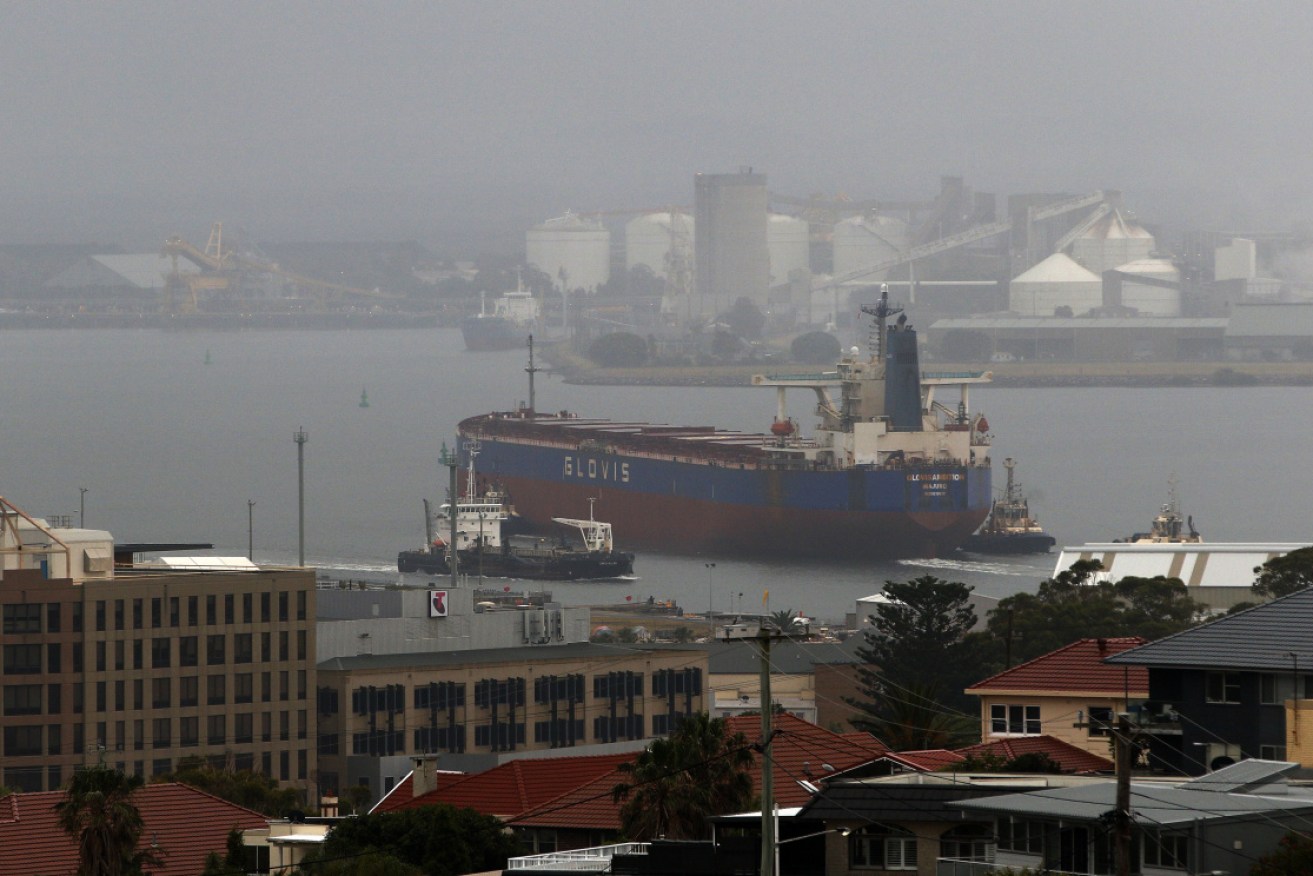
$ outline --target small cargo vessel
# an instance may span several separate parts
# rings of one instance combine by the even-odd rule
[[[969,552],[993,554],[1013,554],[1046,553],[1055,545],[1055,539],[1044,531],[1037,520],[1029,511],[1028,501],[1014,477],[1015,460],[1010,457],[1003,460],[1007,478],[1004,498],[994,501],[984,525],[963,544],[962,549]]]

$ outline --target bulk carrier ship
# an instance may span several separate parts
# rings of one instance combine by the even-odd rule
[[[552,516],[587,507],[592,498],[625,545],[682,553],[839,559],[935,557],[958,548],[984,521],[991,503],[990,434],[985,416],[968,412],[968,387],[989,381],[989,373],[920,374],[915,330],[889,305],[886,290],[878,305],[861,309],[874,318],[867,358],[855,346],[833,371],[812,375],[753,376],[753,385],[777,390],[777,414],[767,434],[752,434],[709,428],[591,419],[568,412],[545,414],[535,411],[531,357],[529,406],[470,418],[459,423],[461,453],[477,441],[480,473],[502,483],[529,524],[546,528]],[[820,421],[809,438],[786,415],[785,394],[789,388],[814,391]],[[937,389],[958,386],[961,399],[952,407],[935,399]]]

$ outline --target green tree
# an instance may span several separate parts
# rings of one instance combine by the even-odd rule
[[[78,844],[78,876],[138,876],[144,866],[161,864],[161,858],[151,848],[137,849],[145,826],[139,811],[132,801],[132,795],[145,784],[141,776],[130,776],[102,764],[75,772],[63,800],[55,805],[58,824]]]
[[[878,605],[857,655],[862,662],[858,669],[858,688],[864,698],[846,700],[863,713],[851,722],[859,729],[868,731],[893,744],[881,734],[893,734],[899,741],[955,738],[968,731],[960,713],[972,705],[961,691],[976,678],[978,667],[969,664],[972,649],[966,637],[977,618],[969,600],[973,588],[960,582],[951,582],[927,575],[905,582],[887,581],[883,593],[890,600]]]
[[[1269,560],[1253,570],[1257,577],[1251,587],[1254,594],[1265,599],[1279,598],[1313,586],[1313,547],[1303,547]]]
[[[797,616],[797,612],[791,609],[772,611],[766,621],[777,630],[787,633],[793,631],[794,627],[793,621]]]
[[[753,797],[752,766],[754,758],[742,733],[729,734],[725,722],[704,713],[684,718],[668,737],[654,740],[635,760],[619,767],[630,779],[613,787],[613,800],[623,803],[620,813],[623,835],[637,841],[663,836],[670,839],[703,839],[710,835],[707,817],[744,810]]]
[[[739,297],[733,304],[730,309],[719,316],[718,320],[726,324],[733,333],[741,338],[755,340],[760,338],[766,322],[766,317],[760,307],[746,297]]]
[[[234,827],[229,833],[227,840],[226,855],[221,855],[217,852],[212,852],[207,855],[201,876],[244,876],[255,869],[254,849],[245,845],[241,831]]]
[[[790,348],[791,358],[796,362],[804,364],[831,365],[840,359],[841,345],[833,335],[822,331],[814,331],[799,335],[793,339]]]
[[[502,821],[469,809],[440,804],[388,813],[363,815],[338,822],[317,854],[308,857],[307,863],[321,861],[303,869],[316,874],[327,872],[349,876],[406,876],[423,873],[427,876],[445,876],[504,869],[508,858],[521,852],[518,840],[506,832]]]
[[[602,367],[639,367],[647,361],[648,349],[646,340],[640,336],[629,332],[613,332],[598,338],[589,346],[587,356]]]
[[[951,710],[941,703],[945,692],[941,685],[914,682],[906,686],[893,687],[886,678],[882,693],[881,706],[877,712],[857,725],[871,733],[883,743],[896,751],[954,748],[979,739],[979,719]]]
[[[270,816],[281,817],[300,807],[297,792],[292,788],[280,788],[277,781],[265,775],[245,770],[237,771],[216,769],[200,758],[182,758],[175,773],[157,775],[151,782],[179,782],[204,791],[225,800]]]
[[[1274,851],[1260,857],[1249,872],[1249,876],[1290,876],[1290,874],[1302,874],[1313,873],[1313,839],[1299,833],[1288,833],[1279,841],[1278,846]]]
[[[1097,560],[1079,561],[1041,584],[1035,594],[1018,594],[1004,599],[989,613],[988,632],[1009,652],[1012,665],[1040,656],[1082,639],[1139,636],[1153,641],[1193,626],[1202,618],[1204,607],[1190,597],[1188,589],[1179,579],[1127,577],[1115,582],[1094,580],[1102,566]]]

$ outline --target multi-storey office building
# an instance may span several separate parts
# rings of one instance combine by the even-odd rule
[[[519,647],[449,652],[367,655],[329,659],[319,664],[318,715],[321,786],[333,790],[341,784],[368,784],[376,795],[388,792],[386,774],[377,786],[378,762],[396,758],[398,781],[407,757],[419,754],[459,755],[533,751],[642,740],[667,734],[681,717],[705,711],[706,651],[702,650],[576,643],[542,647]]]
[[[315,686],[314,574],[305,570],[195,571],[113,567],[110,534],[91,530],[51,529],[33,518],[18,518],[6,509],[0,521],[0,683],[3,687],[0,782],[11,788],[34,791],[56,789],[81,765],[102,761],[143,777],[173,771],[183,758],[198,757],[232,769],[254,769],[290,785],[307,788],[316,772],[315,713],[311,698]]]

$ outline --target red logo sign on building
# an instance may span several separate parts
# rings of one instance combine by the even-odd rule
[[[448,604],[447,599],[448,591],[430,591],[430,617],[448,617]]]

